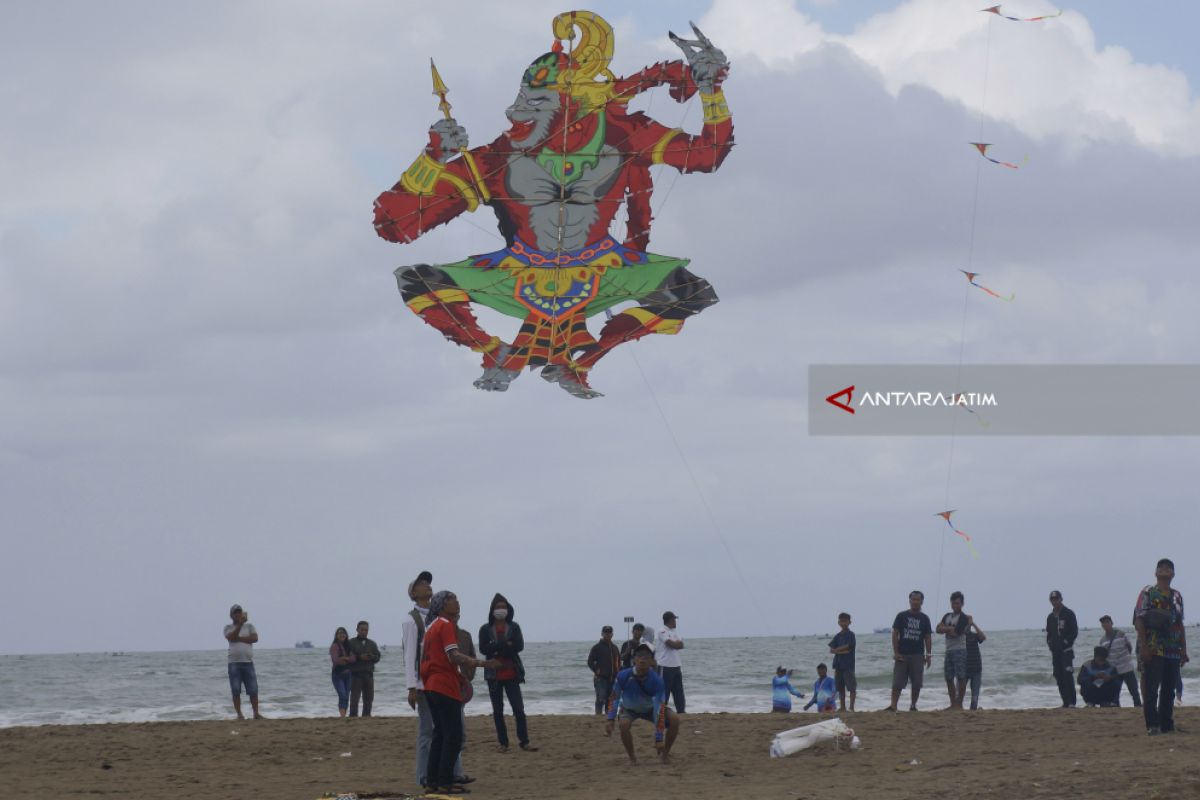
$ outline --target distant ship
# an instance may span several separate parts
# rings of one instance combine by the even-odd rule
[[[872,633],[879,634],[884,634],[889,633],[892,629],[889,627],[884,627],[880,628],[874,628]]]
[[[311,649],[314,647],[311,641],[307,640],[302,641],[297,641],[294,646],[297,649]]]

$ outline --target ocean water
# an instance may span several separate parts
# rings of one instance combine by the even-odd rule
[[[0,656],[0,727],[29,725],[227,719],[232,715],[224,649],[203,651]],[[817,663],[832,663],[826,646],[830,636],[688,639],[683,655],[687,709],[692,712],[770,712],[771,679],[778,665],[794,669],[793,685],[810,696]],[[1055,707],[1060,704],[1041,631],[1001,631],[990,633],[982,647],[984,668],[981,707],[1012,709]],[[324,642],[313,649],[257,650],[255,657],[263,713],[274,718],[335,716],[338,711]],[[592,712],[594,692],[585,659],[593,642],[528,643],[524,655],[528,678],[523,690],[528,714],[584,714]],[[891,668],[889,635],[858,633],[858,710],[878,710],[889,702]],[[407,705],[400,647],[388,646],[376,672],[375,715],[413,716]],[[941,670],[941,645],[935,636],[933,669],[927,671],[919,707],[932,710],[948,702]],[[1200,701],[1200,669],[1190,665],[1184,669],[1185,704]],[[467,714],[491,713],[482,673],[476,677],[476,698],[467,705]],[[1083,630],[1076,645],[1076,667],[1100,636],[1099,630]]]

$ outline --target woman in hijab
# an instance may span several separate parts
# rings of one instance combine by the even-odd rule
[[[426,788],[429,793],[462,794],[468,791],[460,784],[454,784],[454,766],[463,744],[463,680],[459,667],[491,667],[496,662],[474,659],[459,650],[457,628],[453,620],[460,614],[458,598],[451,591],[439,591],[431,598],[421,650],[420,675],[434,724],[426,773]]]

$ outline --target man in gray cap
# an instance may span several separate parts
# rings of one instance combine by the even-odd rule
[[[421,646],[425,631],[425,620],[433,593],[431,572],[422,570],[408,586],[408,597],[415,603],[402,623],[402,655],[408,691],[407,702],[418,714],[418,726],[416,754],[416,777],[419,786],[425,786],[428,757],[433,735],[433,717],[428,705],[419,673]],[[468,783],[473,780],[464,774],[460,756],[453,767],[457,783]]]
[[[259,638],[255,628],[248,620],[248,615],[239,604],[234,604],[230,609],[231,623],[224,626],[224,636],[228,643],[228,677],[232,695],[233,704],[238,719],[245,719],[241,707],[241,694],[243,687],[249,697],[255,719],[260,719],[258,686],[254,664],[252,646]]]
[[[1062,708],[1075,707],[1077,700],[1073,664],[1073,644],[1078,635],[1078,626],[1075,613],[1064,605],[1061,592],[1054,590],[1049,595],[1052,611],[1047,618],[1045,627],[1047,644],[1052,654],[1052,666],[1062,702]]]

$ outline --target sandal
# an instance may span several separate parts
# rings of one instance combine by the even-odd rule
[[[470,793],[470,790],[460,785],[452,785],[448,787],[440,787],[435,789],[428,794],[439,795],[458,795]]]
[[[520,743],[520,749],[527,752],[537,752],[539,748],[528,743]]]
[[[508,753],[510,749],[508,745],[497,745],[497,752],[502,753]]]

